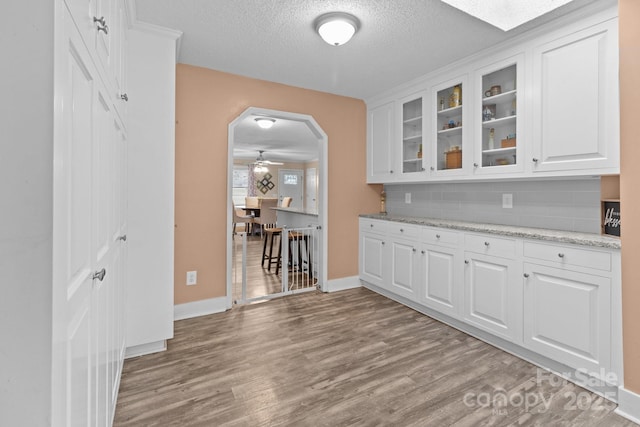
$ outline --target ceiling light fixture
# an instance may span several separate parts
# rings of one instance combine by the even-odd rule
[[[268,118],[264,118],[260,117],[261,118],[256,118],[255,120],[259,127],[264,128],[262,129],[267,129],[271,128],[274,124],[275,123],[275,119]]]
[[[325,42],[335,46],[339,46],[348,42],[358,30],[360,26],[360,22],[357,17],[343,12],[331,12],[319,16],[314,22],[315,29]]]

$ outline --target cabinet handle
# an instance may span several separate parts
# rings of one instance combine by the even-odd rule
[[[104,268],[99,271],[95,272],[92,277],[93,280],[97,279],[102,282],[106,274],[106,272],[105,268]]]
[[[558,253],[558,257],[560,258],[564,258],[565,254],[564,256],[564,253]]]
[[[486,241],[485,240],[484,245],[488,247],[490,244],[490,243]]]
[[[465,264],[469,264],[469,260],[465,260],[464,262]]]
[[[105,18],[103,17],[98,18],[94,16],[93,18],[93,22],[97,24],[97,29],[98,31],[102,31],[106,34],[108,34],[108,27],[106,24]]]
[[[479,166],[478,163],[473,163],[474,168],[477,168]]]
[[[440,234],[436,234],[436,238],[439,239],[440,239],[441,235],[440,237]]]
[[[117,240],[124,241],[126,242],[127,238],[127,235],[125,234],[120,236],[119,236]]]
[[[128,102],[129,99],[127,94],[125,93],[120,95],[120,99],[125,100],[123,101]]]
[[[522,275],[526,278],[529,278],[531,276],[527,273],[525,273]]]
[[[537,163],[539,161],[538,158],[534,158],[531,160],[535,163]]]

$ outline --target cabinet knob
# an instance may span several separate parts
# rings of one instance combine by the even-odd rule
[[[401,227],[400,232],[404,232],[404,228],[403,230]]]
[[[465,260],[464,262],[465,264],[469,264],[469,260]]]
[[[98,31],[102,31],[106,34],[108,34],[108,27],[106,24],[105,18],[103,17],[98,18],[94,16],[93,18],[93,22],[97,24],[97,29]]]
[[[488,247],[490,244],[490,243],[486,241],[485,240],[484,245]]]
[[[474,168],[476,168],[480,165],[478,163],[473,163]]]
[[[564,256],[564,253],[558,253],[558,257],[560,258],[564,258],[565,254]]]
[[[92,277],[93,280],[97,279],[102,282],[106,274],[106,270],[107,269],[103,268],[101,270],[94,273]]]
[[[370,224],[370,227],[373,228],[374,226],[374,224]]]
[[[126,102],[128,102],[129,99],[127,94],[125,93],[120,95],[120,98]]]
[[[535,163],[539,162],[538,161],[538,158],[534,158],[531,160]]]
[[[423,249],[421,252],[422,256],[423,255],[426,253]]]
[[[423,168],[421,168],[422,171],[426,171],[425,170],[424,166]]]
[[[392,174],[395,172],[392,170],[390,170],[390,173]]]
[[[431,168],[430,166],[430,170],[433,171],[436,169],[432,166]]]
[[[440,234],[436,234],[436,238],[439,239],[440,239],[441,235],[440,237]]]
[[[416,253],[414,252],[418,251],[414,248],[412,248],[412,252]]]
[[[529,278],[531,276],[527,273],[525,273],[522,275],[526,278]]]
[[[127,235],[125,234],[120,236],[119,236],[117,240],[124,241],[126,242],[127,238]]]
[[[383,241],[380,243],[383,245],[385,245],[385,242]]]

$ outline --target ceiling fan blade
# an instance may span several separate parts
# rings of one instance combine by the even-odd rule
[[[273,165],[282,165],[285,163],[279,162],[275,162],[267,160],[262,161],[266,164]]]

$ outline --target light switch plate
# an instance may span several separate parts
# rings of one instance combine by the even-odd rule
[[[407,204],[411,204],[411,193],[405,193],[405,203]]]
[[[502,207],[505,208],[509,209],[513,208],[513,195],[509,193],[504,193],[506,194],[502,194]]]

